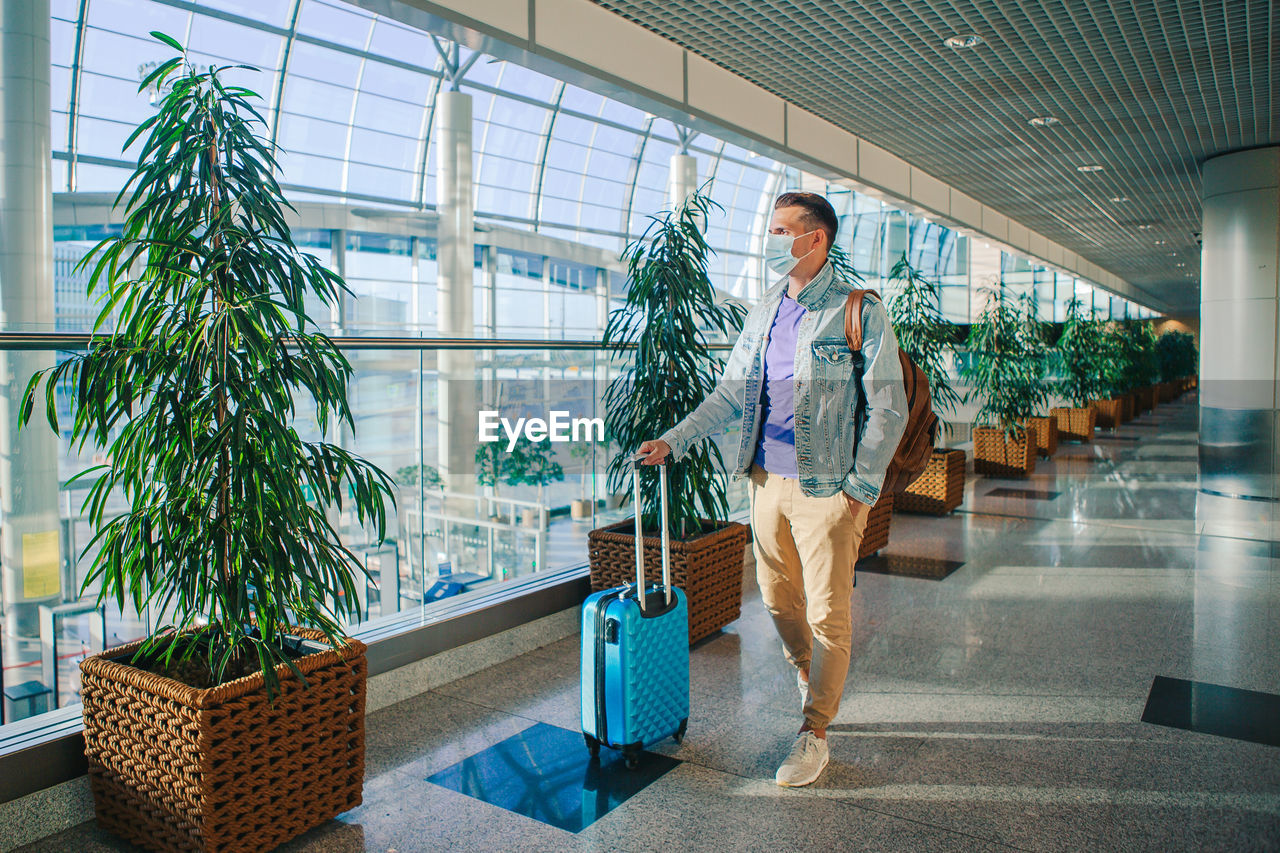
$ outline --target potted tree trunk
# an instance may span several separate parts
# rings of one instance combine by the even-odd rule
[[[1101,373],[1099,358],[1098,326],[1084,314],[1081,301],[1073,298],[1068,304],[1062,331],[1056,347],[1061,375],[1057,387],[1058,392],[1071,405],[1051,410],[1051,415],[1056,418],[1059,435],[1063,439],[1084,442],[1092,441],[1096,422],[1096,410],[1093,403],[1100,391]]]
[[[955,326],[945,319],[940,309],[940,287],[912,266],[904,253],[890,270],[891,296],[888,303],[888,313],[899,345],[924,372],[928,380],[934,411],[940,415],[954,412],[961,399],[951,382],[949,366],[955,338]],[[934,449],[927,467],[920,477],[893,498],[894,510],[939,515],[950,513],[963,502],[966,456],[962,449],[943,446]],[[950,434],[951,427],[944,421],[943,438]]]
[[[247,851],[268,849],[362,802],[366,662],[363,645],[344,636],[341,619],[355,613],[360,560],[342,542],[326,511],[337,506],[382,537],[394,483],[381,471],[335,444],[303,441],[294,426],[299,401],[307,400],[302,426],[325,433],[339,422],[354,430],[346,392],[351,366],[330,339],[308,331],[307,300],[329,303],[348,291],[340,278],[294,245],[283,215],[287,205],[275,177],[276,163],[251,91],[220,82],[221,68],[196,69],[175,40],[152,34],[181,53],[143,80],[165,92],[154,115],[142,123],[127,143],[143,137],[138,167],[116,200],[128,199],[123,234],[103,241],[88,257],[90,294],[103,299],[99,325],[116,314],[115,331],[94,340],[86,351],[31,379],[21,413],[27,422],[43,379],[49,423],[57,429],[57,394],[72,398],[71,441],[109,450],[84,503],[99,549],[85,584],[101,583],[100,598],[170,614],[172,622],[143,640],[86,659],[82,664],[84,740],[99,825],[151,850]]]
[[[966,343],[974,356],[963,372],[970,383],[968,399],[981,401],[973,433],[975,472],[984,474],[1023,478],[1034,470],[1036,448],[1035,437],[1024,427],[1032,413],[1047,402],[1047,393],[1041,378],[1042,368],[1033,363],[1040,355],[1033,343],[1027,339],[1025,324],[1016,300],[1002,284],[987,289],[985,305],[977,321],[972,326]]]
[[[694,410],[714,387],[720,367],[705,343],[709,334],[731,334],[739,328],[745,312],[740,306],[719,304],[707,270],[711,250],[704,236],[713,202],[699,190],[676,209],[652,216],[645,234],[622,252],[629,278],[625,305],[611,313],[602,340],[627,360],[605,392],[606,430],[623,451],[608,464],[611,489],[623,491],[630,475],[629,455],[644,441],[660,435]],[[690,642],[697,641],[736,619],[740,613],[743,561],[750,531],[745,525],[728,521],[727,478],[718,448],[708,442],[694,447],[669,470],[672,579],[688,597]],[[596,591],[635,580],[634,519],[590,531],[589,540],[591,583]],[[648,565],[661,565],[657,514],[649,513],[642,519]],[[657,507],[657,476],[648,471],[643,481],[644,507]]]

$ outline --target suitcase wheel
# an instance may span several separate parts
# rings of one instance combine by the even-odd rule
[[[584,733],[584,740],[592,758],[595,759],[599,757],[600,749],[600,742],[592,736]]]
[[[673,736],[674,739],[677,744],[682,744],[687,728],[688,723],[687,719],[682,720],[677,730]]]
[[[638,767],[639,761],[639,756],[637,752],[630,750],[624,750],[623,755],[625,766],[628,770],[634,770]]]

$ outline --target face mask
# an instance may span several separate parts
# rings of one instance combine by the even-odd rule
[[[792,253],[793,245],[796,240],[815,232],[811,231],[794,237],[783,234],[767,234],[764,251],[765,264],[776,274],[780,276],[790,274],[800,261],[815,250],[816,246],[804,255],[796,258]]]

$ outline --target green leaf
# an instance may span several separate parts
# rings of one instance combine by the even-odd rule
[[[157,31],[151,31],[150,35],[154,38],[168,45],[181,53],[185,53],[185,49],[178,41],[164,33]]]
[[[159,606],[173,621],[149,639],[143,653],[173,659],[198,656],[219,679],[238,677],[243,668],[262,671],[270,692],[278,688],[277,666],[296,671],[276,624],[289,619],[340,639],[340,615],[349,610],[364,566],[342,543],[326,514],[329,504],[344,504],[382,537],[393,483],[382,471],[342,448],[304,441],[292,426],[297,401],[309,400],[322,427],[336,417],[355,427],[346,395],[352,367],[325,336],[306,333],[305,306],[313,297],[324,307],[348,289],[343,281],[294,244],[285,222],[286,205],[272,173],[276,167],[252,91],[220,83],[218,70],[200,72],[175,57],[149,77],[170,82],[155,110],[129,137],[142,140],[137,167],[116,200],[125,206],[123,233],[101,243],[79,264],[100,307],[96,327],[115,329],[81,354],[31,379],[19,413],[29,419],[42,375],[49,422],[56,429],[58,393],[71,396],[71,446],[103,448],[108,458],[86,490],[83,509],[95,529],[86,553],[96,553],[86,576],[103,601]],[[303,482],[319,497],[313,506],[302,497]],[[180,52],[176,40],[155,36]]]

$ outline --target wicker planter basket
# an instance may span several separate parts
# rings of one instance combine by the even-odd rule
[[[874,506],[870,509],[858,553],[858,560],[874,555],[888,544],[892,515],[895,505],[896,495],[890,492],[883,494]]]
[[[1001,429],[990,427],[976,427],[973,431],[975,473],[1005,477],[1025,477],[1034,471],[1036,446],[1034,436],[1024,431],[1020,439],[1008,440]]]
[[[1122,423],[1126,423],[1134,419],[1136,412],[1135,395],[1131,390],[1120,397],[1121,407],[1120,419]]]
[[[745,550],[748,544],[750,531],[747,526],[736,522],[718,523],[711,531],[687,540],[672,539],[670,543],[672,583],[682,589],[687,596],[689,613],[689,640],[691,644],[710,635],[739,618],[741,606]],[[594,592],[636,581],[634,518],[620,523],[590,531],[588,541],[591,585]],[[646,583],[661,579],[661,541],[659,536],[644,536]]]
[[[963,500],[966,456],[964,450],[935,448],[925,470],[920,477],[904,490],[894,495],[894,511],[944,515],[956,509]]]
[[[1155,386],[1144,386],[1135,390],[1134,394],[1136,402],[1136,409],[1139,413],[1152,411],[1155,407],[1156,403],[1156,390]]]
[[[1029,425],[1035,437],[1038,453],[1044,458],[1049,458],[1055,454],[1058,446],[1058,433],[1057,418],[1051,417],[1033,417],[1029,419]]]
[[[364,645],[353,639],[347,647],[315,653],[294,661],[309,681],[306,687],[283,665],[277,669],[282,685],[273,705],[268,702],[261,673],[208,689],[197,689],[121,662],[141,644],[130,644],[87,659],[81,664],[84,734],[90,781],[99,826],[152,851],[266,851],[361,803],[365,752],[365,696],[367,669]],[[293,629],[295,635],[322,641],[320,632]]]
[[[1122,421],[1123,402],[1121,398],[1113,398],[1109,399],[1092,401],[1092,405],[1096,412],[1096,428],[1116,429]]]
[[[1086,442],[1092,441],[1097,417],[1097,412],[1094,406],[1090,405],[1082,408],[1057,408],[1051,409],[1051,416],[1056,419],[1059,439]]]

